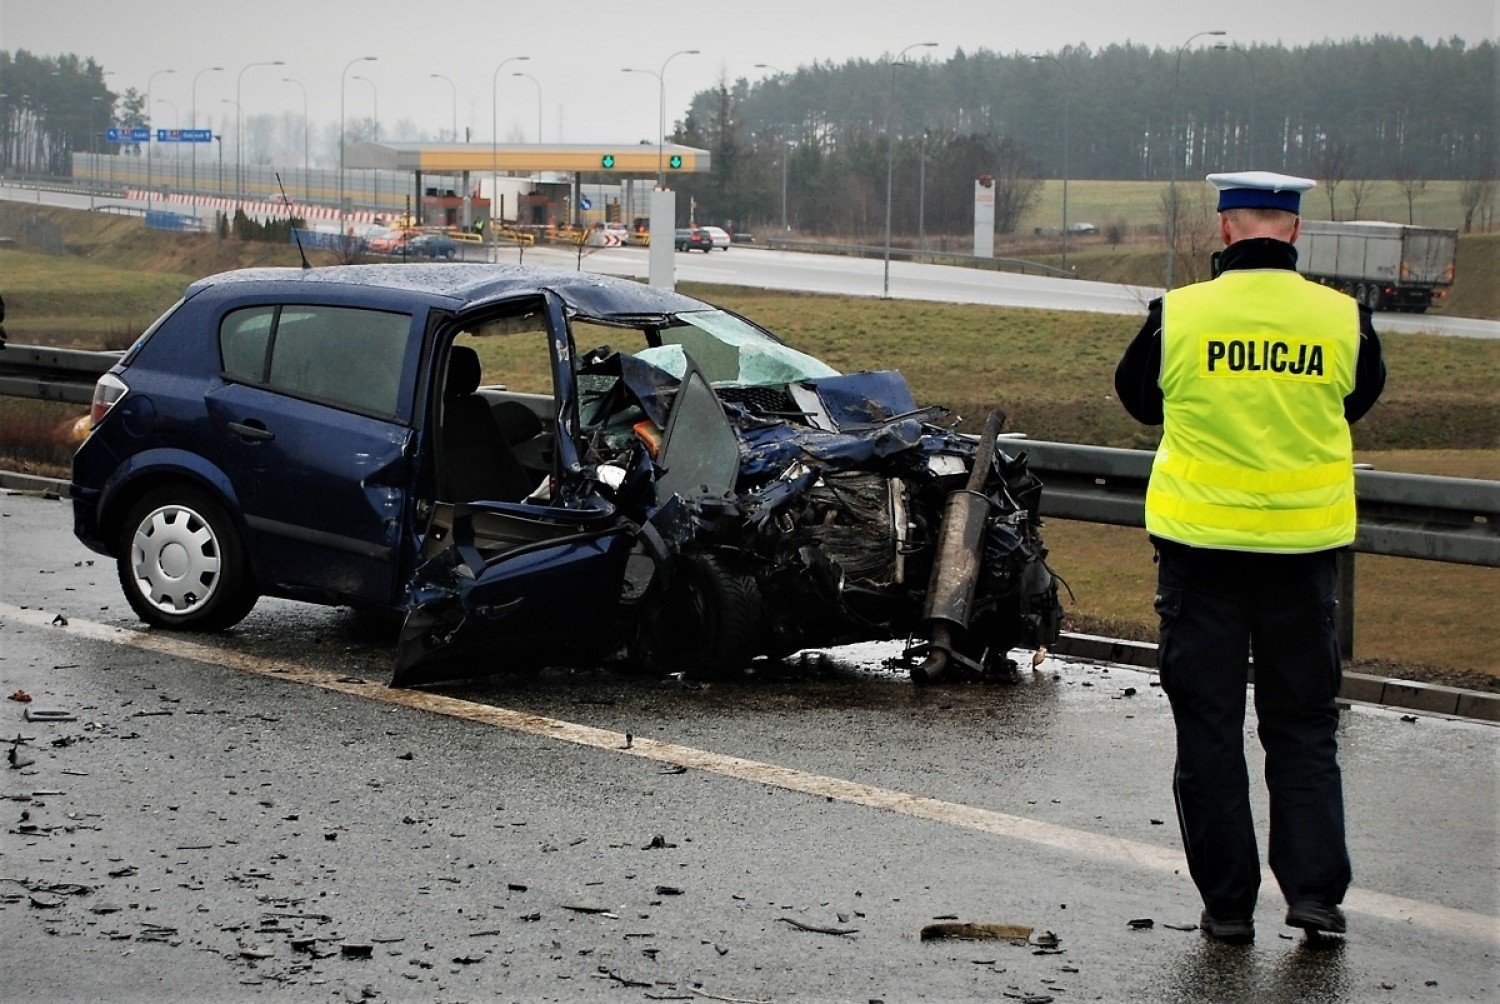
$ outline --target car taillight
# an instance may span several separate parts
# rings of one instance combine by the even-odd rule
[[[130,390],[123,380],[113,374],[107,373],[97,381],[92,399],[89,424],[91,429],[97,427],[112,408]]]

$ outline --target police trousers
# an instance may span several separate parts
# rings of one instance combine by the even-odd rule
[[[1176,724],[1175,800],[1190,873],[1210,913],[1220,920],[1251,918],[1261,880],[1257,843],[1251,811],[1244,743],[1248,658],[1254,657],[1254,697],[1269,797],[1269,865],[1288,903],[1310,900],[1331,905],[1340,903],[1351,881],[1336,738],[1341,670],[1335,625],[1336,551],[1288,555],[1197,548],[1153,538],[1160,560],[1155,604],[1160,620],[1159,672]]]

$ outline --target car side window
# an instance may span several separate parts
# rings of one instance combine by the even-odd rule
[[[411,323],[410,315],[371,310],[322,306],[288,305],[241,309],[226,316],[220,328],[220,348],[226,378],[262,385],[288,394],[375,415],[395,416],[398,412],[402,372]]]
[[[244,382],[259,383],[264,381],[271,332],[275,321],[276,307],[256,307],[234,311],[227,315],[221,325],[219,338],[223,372],[227,377]]]

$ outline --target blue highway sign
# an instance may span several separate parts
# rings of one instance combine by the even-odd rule
[[[156,141],[163,142],[206,143],[212,142],[212,131],[208,129],[157,129],[156,134]]]

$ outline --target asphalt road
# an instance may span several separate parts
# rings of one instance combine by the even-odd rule
[[[1387,1001],[1493,999],[1497,974],[1497,735],[1494,727],[1352,707],[1341,726],[1355,872],[1348,939],[1313,943],[1282,925],[1274,884],[1267,878],[1253,948],[1214,946],[1191,928],[1199,909],[1178,850],[1168,783],[1171,728],[1164,701],[1146,673],[1048,660],[1013,684],[914,688],[881,666],[882,647],[835,651],[733,683],[698,687],[595,668],[497,676],[459,688],[417,693],[386,688],[392,649],[381,631],[344,612],[264,600],[237,631],[207,638],[139,630],[105,561],[72,540],[67,503],[0,494],[0,691],[30,693],[31,704],[0,700],[0,721],[21,765],[0,766],[0,968],[9,1000],[902,1000]],[[920,929],[943,918],[1032,926],[1032,942],[919,940]],[[70,721],[25,721],[26,710],[67,712]]]
[[[1148,301],[1162,292],[1156,288],[978,270],[969,268],[893,261],[890,267],[890,297],[900,299],[1043,309],[1144,315]],[[852,296],[881,296],[883,291],[883,261],[736,246],[727,252],[675,255],[678,280]],[[1377,330],[1477,338],[1500,338],[1500,322],[1448,316],[1383,313],[1377,317]],[[584,270],[643,279],[647,276],[647,248],[592,249],[583,259]],[[87,195],[51,192],[0,185],[0,199],[81,208],[118,204],[141,210],[143,201],[92,199]],[[565,248],[544,246],[525,249],[507,249],[498,253],[499,259],[573,269],[578,264],[577,254]],[[471,260],[488,256],[488,249],[462,248]]]

